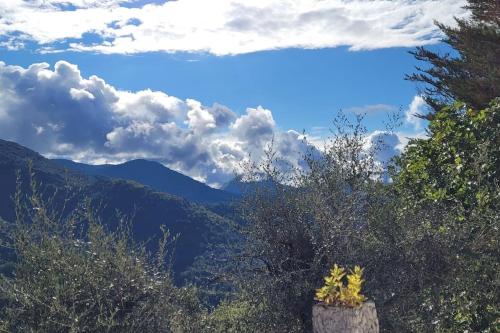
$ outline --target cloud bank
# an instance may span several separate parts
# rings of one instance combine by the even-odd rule
[[[283,131],[276,123],[271,111],[261,106],[246,109],[245,114],[237,114],[227,107],[217,103],[207,107],[195,99],[183,100],[160,91],[144,90],[135,92],[119,90],[97,76],[83,77],[76,65],[60,60],[52,69],[48,63],[33,64],[27,68],[0,63],[0,138],[14,141],[29,147],[49,157],[62,157],[93,164],[108,163],[118,163],[137,158],[144,158],[160,162],[169,167],[210,185],[217,187],[232,179],[246,162],[260,162],[271,141],[278,158],[284,161],[288,167],[305,168],[303,157],[306,152],[320,153],[325,143],[325,128],[313,128],[311,135],[306,136],[293,130]],[[391,133],[384,131],[374,131],[366,137],[366,150],[375,152],[374,158],[382,168],[405,147],[409,137],[424,137],[422,120],[411,115],[424,112],[426,105],[422,98],[416,95],[405,112],[405,124],[414,130],[407,133]],[[381,111],[378,104],[374,112]]]
[[[241,162],[248,161],[250,155],[255,161],[260,158],[265,147],[273,140],[277,153],[290,163],[297,166],[308,146],[297,131],[279,131],[270,111],[261,106],[247,109],[245,114],[238,115],[228,108],[220,104],[205,106],[193,99],[182,100],[159,91],[146,90],[135,92],[118,90],[97,76],[84,78],[76,65],[61,61],[56,63],[53,69],[46,63],[33,64],[27,68],[0,64],[0,138],[18,142],[49,156],[58,156],[91,163],[115,163],[136,158],[145,158],[155,160],[204,182],[216,186],[228,181],[241,166]]]
[[[149,52],[205,52],[216,55],[232,55],[267,50],[290,48],[306,48],[310,49],[347,46],[352,50],[364,50],[394,47],[410,47],[438,42],[441,36],[434,24],[434,20],[453,25],[453,16],[460,17],[466,15],[462,7],[466,0],[256,0],[252,1],[232,0],[183,0],[141,5],[132,0],[9,0],[0,2],[0,48],[19,49],[34,42],[37,49],[43,52],[54,52],[65,50],[126,54]]]

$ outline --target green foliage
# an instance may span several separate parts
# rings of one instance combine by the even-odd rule
[[[436,112],[457,100],[465,102],[467,106],[477,110],[487,108],[491,100],[500,96],[500,18],[497,0],[468,0],[467,8],[471,11],[472,15],[467,18],[457,20],[457,27],[450,27],[438,23],[438,26],[445,35],[444,41],[455,50],[454,55],[437,53],[420,46],[413,54],[419,60],[425,61],[427,66],[417,69],[417,73],[407,76],[407,79],[425,84],[423,92],[425,100]]]
[[[295,329],[303,333],[311,330],[311,311],[314,289],[321,284],[324,268],[338,262],[347,265],[361,264],[367,272],[365,284],[367,296],[375,301],[382,331],[391,332],[455,332],[459,331],[492,332],[498,331],[500,264],[499,224],[498,157],[498,102],[493,102],[487,110],[475,111],[457,103],[437,113],[430,122],[428,138],[412,141],[394,168],[393,183],[381,184],[371,154],[364,151],[364,131],[359,123],[350,124],[341,119],[339,129],[322,157],[306,156],[309,172],[282,172],[282,162],[270,151],[267,162],[251,170],[246,177],[265,182],[265,186],[257,187],[246,197],[242,208],[247,221],[238,229],[244,241],[243,246],[234,250],[233,271],[223,275],[236,286],[240,299],[265,304],[265,308],[253,308],[264,331],[285,331],[292,329],[285,324],[296,323]],[[335,303],[340,297],[338,290],[344,273],[336,270],[319,297]]]
[[[355,266],[354,270],[349,274],[347,276],[348,283],[346,287],[344,284],[343,279],[346,275],[344,268],[340,267],[336,263],[330,271],[330,275],[325,278],[325,285],[316,291],[315,299],[328,305],[332,305],[350,307],[356,307],[361,305],[365,301],[365,297],[361,293],[362,285],[364,281],[362,278],[363,271],[359,266]]]
[[[404,232],[402,240],[407,254],[421,271],[422,283],[415,293],[423,304],[418,314],[423,326],[432,323],[437,331],[456,331],[493,332],[498,329],[500,281],[499,206],[500,195],[498,173],[500,169],[500,136],[499,101],[495,100],[487,109],[475,111],[458,102],[437,112],[429,123],[429,138],[413,140],[398,161],[400,170],[395,177],[395,190],[400,202],[397,209]],[[416,214],[424,217],[413,221],[406,216]]]
[[[213,256],[213,244],[224,244],[227,236],[224,219],[206,208],[170,194],[158,192],[144,185],[130,181],[89,177],[74,171],[70,171],[26,148],[12,142],[0,140],[0,217],[9,222],[13,222],[16,218],[15,206],[12,199],[16,191],[16,173],[19,172],[22,180],[21,188],[23,193],[30,193],[28,162],[31,161],[35,179],[39,186],[40,193],[49,209],[63,216],[76,209],[83,201],[90,201],[91,208],[109,230],[114,230],[120,223],[117,212],[132,219],[131,232],[137,242],[146,242],[147,251],[156,251],[160,226],[164,223],[173,235],[178,235],[173,256],[173,278],[177,284],[187,280],[192,281],[189,271],[197,258],[201,256],[208,257]]]
[[[53,212],[46,208],[34,181],[33,190],[28,202],[23,202],[21,192],[16,195],[17,207],[17,220],[14,226],[5,224],[7,238],[5,245],[15,253],[14,276],[1,276],[0,281],[1,300],[0,325],[1,330],[11,332],[194,332],[204,316],[193,290],[176,288],[165,265],[166,247],[171,238],[165,230],[160,241],[158,254],[155,258],[147,254],[145,246],[132,241],[130,230],[124,223],[116,232],[107,232],[91,213],[87,204],[82,206],[83,213],[75,211],[62,221],[57,220]]]
[[[280,332],[279,326],[279,322],[275,323],[274,328],[269,327],[263,319],[266,318],[261,314],[263,314],[270,309],[265,305],[267,304],[254,302],[249,298],[245,300],[238,299],[231,301],[225,301],[218,305],[210,315],[207,322],[206,331],[211,332],[243,333],[264,332]],[[293,329],[289,331],[293,333]]]
[[[476,111],[467,108],[464,104],[456,103],[437,112],[432,118],[429,124],[428,139],[415,139],[410,142],[398,162],[401,169],[397,176],[396,186],[407,201],[416,205],[423,205],[434,202],[445,202],[454,206],[460,213],[461,218],[472,209],[492,207],[500,200],[498,189],[498,174],[500,170],[500,100],[495,100],[487,109]]]

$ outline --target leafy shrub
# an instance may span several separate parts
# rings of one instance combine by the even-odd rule
[[[260,319],[261,314],[264,313],[266,307],[265,304],[252,302],[251,300],[234,300],[232,301],[225,301],[218,305],[209,316],[205,330],[209,332],[245,333],[262,332],[266,332],[266,327]]]
[[[311,330],[311,319],[314,291],[324,278],[324,267],[330,267],[335,263],[346,265],[362,264],[371,278],[368,282],[371,299],[389,294],[392,290],[384,290],[380,296],[376,293],[381,289],[375,285],[385,284],[393,276],[381,276],[378,271],[383,266],[374,261],[374,255],[388,261],[387,252],[392,251],[390,242],[382,241],[375,233],[383,234],[382,229],[395,230],[387,224],[393,221],[392,199],[384,186],[373,180],[380,177],[373,158],[373,152],[365,152],[366,131],[359,118],[352,122],[346,117],[337,118],[337,135],[332,138],[321,157],[311,152],[304,161],[308,168],[307,172],[283,172],[283,163],[271,148],[264,163],[250,168],[244,178],[265,185],[253,187],[244,198],[242,209],[245,220],[237,229],[243,240],[240,247],[234,249],[233,266],[232,272],[225,271],[222,277],[233,283],[237,292],[237,299],[250,300],[266,305],[259,317],[262,325],[266,325],[265,331],[285,332],[290,331],[307,332]]]
[[[325,285],[316,291],[315,299],[328,305],[333,305],[349,307],[356,307],[361,305],[366,299],[361,293],[361,290],[363,281],[362,277],[363,271],[359,266],[355,266],[354,270],[348,275],[345,273],[345,269],[335,264],[330,271],[330,275],[324,278],[325,280]],[[348,284],[345,287],[343,280],[346,275],[347,275]]]
[[[412,140],[398,162],[400,170],[395,177],[394,187],[398,201],[397,211],[399,215],[402,251],[407,259],[418,272],[419,285],[413,290],[415,301],[415,316],[423,327],[443,332],[454,331],[493,332],[499,330],[500,302],[500,251],[499,207],[500,199],[499,175],[500,165],[500,99],[495,99],[487,109],[475,111],[460,103],[456,103],[437,112],[429,122],[429,138]]]
[[[234,250],[233,273],[224,275],[235,285],[239,299],[256,301],[267,305],[258,316],[269,332],[276,323],[296,323],[300,332],[311,331],[311,311],[314,289],[321,283],[325,268],[339,262],[345,265],[360,264],[366,271],[366,295],[376,303],[381,330],[387,332],[456,332],[460,331],[483,332],[498,332],[500,310],[499,215],[500,125],[497,99],[487,110],[473,111],[458,103],[442,110],[430,121],[428,138],[413,140],[399,159],[392,175],[393,183],[380,183],[370,155],[363,150],[365,133],[360,124],[348,125],[346,130],[338,130],[321,158],[306,156],[307,172],[284,176],[279,158],[272,159],[249,171],[249,179],[264,180],[266,185],[248,194],[242,206],[246,220],[238,229],[244,241],[242,246]],[[279,330],[291,330],[284,324]]]
[[[153,257],[147,253],[143,244],[134,243],[125,223],[117,231],[108,232],[88,210],[86,205],[82,205],[80,212],[74,212],[60,222],[45,206],[35,184],[27,204],[22,200],[23,196],[18,192],[16,196],[17,206],[17,220],[15,225],[2,224],[8,239],[6,243],[15,255],[14,271],[12,276],[0,276],[0,285],[2,308],[0,314],[0,327],[2,331],[18,332],[195,332],[204,315],[193,289],[174,287],[165,259],[167,255],[166,247],[170,239],[168,232],[164,229],[157,254]]]

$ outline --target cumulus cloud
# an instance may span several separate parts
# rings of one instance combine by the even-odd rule
[[[248,108],[244,115],[238,115],[224,105],[217,104],[206,106],[194,99],[183,100],[159,91],[146,90],[135,92],[118,90],[97,76],[83,77],[76,65],[61,61],[56,63],[53,69],[46,63],[33,64],[27,68],[0,63],[0,137],[18,142],[47,155],[65,157],[89,163],[114,163],[136,158],[146,158],[155,160],[195,178],[216,186],[228,181],[248,157],[259,159],[266,145],[274,138],[276,151],[293,165],[297,165],[299,158],[307,148],[300,135],[293,131],[284,132],[277,129],[271,111],[262,107]]]
[[[319,140],[315,140],[316,131],[304,141],[304,135],[293,130],[284,131],[279,129],[271,111],[261,106],[249,108],[240,116],[222,104],[207,106],[194,99],[183,100],[160,91],[143,90],[134,92],[117,89],[97,76],[83,77],[76,65],[60,60],[52,69],[48,63],[34,64],[26,68],[0,63],[0,138],[18,142],[51,157],[64,157],[88,163],[117,163],[136,158],[145,158],[155,160],[197,179],[215,186],[221,185],[239,171],[243,161],[260,161],[266,147],[272,142],[277,155],[291,167],[304,168],[303,155],[312,150],[318,153],[322,145]],[[386,165],[390,159],[399,153],[407,141],[407,135],[376,131],[366,137],[366,149],[373,152],[380,166]],[[407,109],[407,122],[421,130],[420,119],[408,116],[423,112],[426,103],[417,95]],[[317,128],[322,134],[325,128]]]
[[[206,109],[202,107],[201,103],[195,100],[190,99],[186,101],[190,109],[187,114],[187,118],[186,122],[191,129],[196,132],[201,133],[207,132],[216,129],[216,121],[214,116]]]
[[[413,99],[405,113],[405,121],[409,124],[413,126],[416,131],[421,131],[423,124],[423,119],[418,117],[420,115],[425,115],[426,111],[427,104],[421,96],[417,95]]]
[[[365,148],[366,150],[374,160],[376,169],[379,173],[378,178],[384,182],[388,182],[391,181],[390,176],[388,173],[388,167],[395,157],[401,153],[402,147],[401,137],[396,133],[384,131],[375,131],[366,138]]]
[[[179,118],[186,110],[187,104],[176,97],[170,96],[162,92],[148,90],[145,90],[133,93],[132,92],[122,91],[116,92],[117,99],[116,102],[116,112],[125,117],[132,120],[139,120],[151,122],[159,121],[160,122],[170,121]]]
[[[369,135],[366,140],[366,147],[368,151],[371,151],[375,160],[382,164],[386,165],[396,156],[401,152],[399,148],[401,142],[399,136],[395,133],[383,131],[375,131]]]
[[[77,100],[86,99],[84,98],[92,100],[95,99],[94,95],[84,89],[80,89],[72,88],[70,90],[70,94],[73,99]]]
[[[274,133],[275,123],[271,111],[263,108],[259,106],[257,109],[251,108],[247,109],[247,114],[237,119],[231,127],[236,137],[240,138],[242,140],[251,144],[254,143],[259,143],[260,139],[269,140]]]
[[[36,42],[40,51],[49,52],[64,50],[89,51],[107,53],[135,53],[156,51],[171,52],[206,52],[217,55],[228,55],[287,48],[321,48],[341,46],[349,46],[351,50],[374,49],[392,47],[407,47],[435,43],[442,37],[434,24],[434,20],[453,25],[453,16],[461,17],[467,14],[463,8],[465,0],[302,0],[256,0],[251,2],[239,0],[218,0],[204,1],[194,0],[168,1],[161,3],[151,2],[141,5],[132,0],[36,0],[32,1],[10,0],[0,2],[0,45],[11,48],[23,48],[27,42]]]

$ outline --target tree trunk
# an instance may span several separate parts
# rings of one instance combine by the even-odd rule
[[[334,306],[330,306],[322,304],[313,305],[313,333],[379,333],[379,327],[375,305],[371,300],[358,307],[354,308],[350,308]]]

